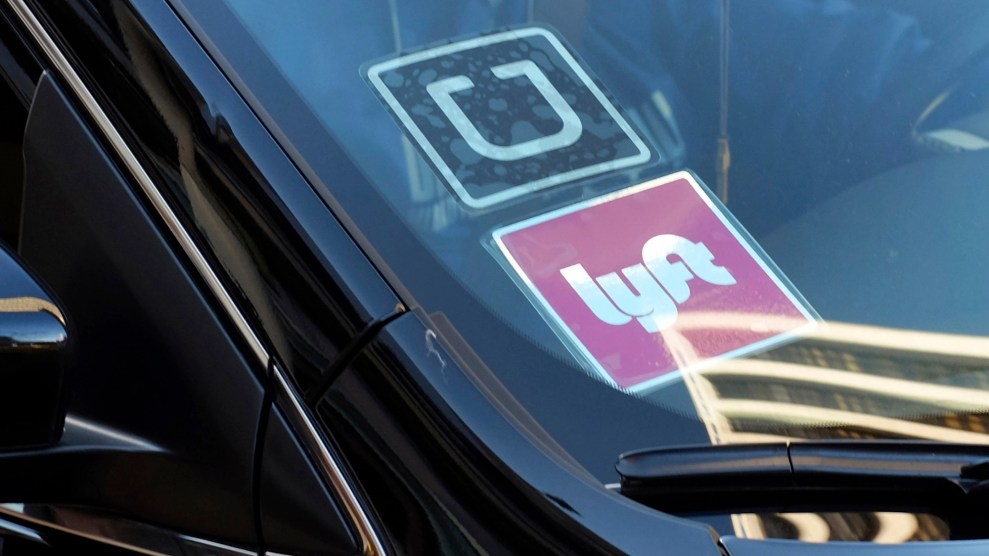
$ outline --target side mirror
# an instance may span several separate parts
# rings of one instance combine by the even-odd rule
[[[63,313],[12,253],[0,244],[0,450],[20,449],[52,445],[60,439],[65,423],[66,400],[62,359],[68,338]]]

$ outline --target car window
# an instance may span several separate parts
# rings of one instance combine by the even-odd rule
[[[16,248],[18,244],[23,174],[23,163],[21,155],[22,137],[28,111],[10,87],[4,86],[0,88],[0,102],[6,108],[0,117],[0,180],[0,241],[12,248]]]
[[[989,142],[986,4],[959,0],[941,3],[853,0],[556,2],[552,0],[485,2],[228,2],[175,2],[332,208],[358,228],[419,306],[448,320],[531,413],[602,482],[613,482],[615,455],[641,446],[828,438],[898,438],[985,444],[989,345],[989,299],[982,286],[987,259],[983,206]],[[742,518],[752,530],[793,530],[784,517]],[[938,531],[936,520],[910,516],[924,532]]]

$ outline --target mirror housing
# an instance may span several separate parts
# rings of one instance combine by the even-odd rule
[[[0,450],[21,449],[48,446],[59,442],[64,427],[67,398],[63,365],[63,353],[67,345],[68,337],[64,315],[52,299],[10,251],[0,244]]]

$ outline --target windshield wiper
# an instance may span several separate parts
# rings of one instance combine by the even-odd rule
[[[634,451],[620,455],[616,468],[621,476],[620,493],[657,509],[680,514],[811,511],[921,511],[941,516],[951,522],[953,538],[985,537],[989,531],[986,518],[989,511],[989,466],[989,446],[907,441],[822,441],[662,448]]]

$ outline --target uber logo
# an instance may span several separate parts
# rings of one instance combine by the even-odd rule
[[[478,208],[488,207],[540,189],[647,162],[654,155],[605,94],[552,32],[542,28],[524,28],[462,41],[375,64],[367,70],[367,78],[411,138],[448,185],[467,206]]]

